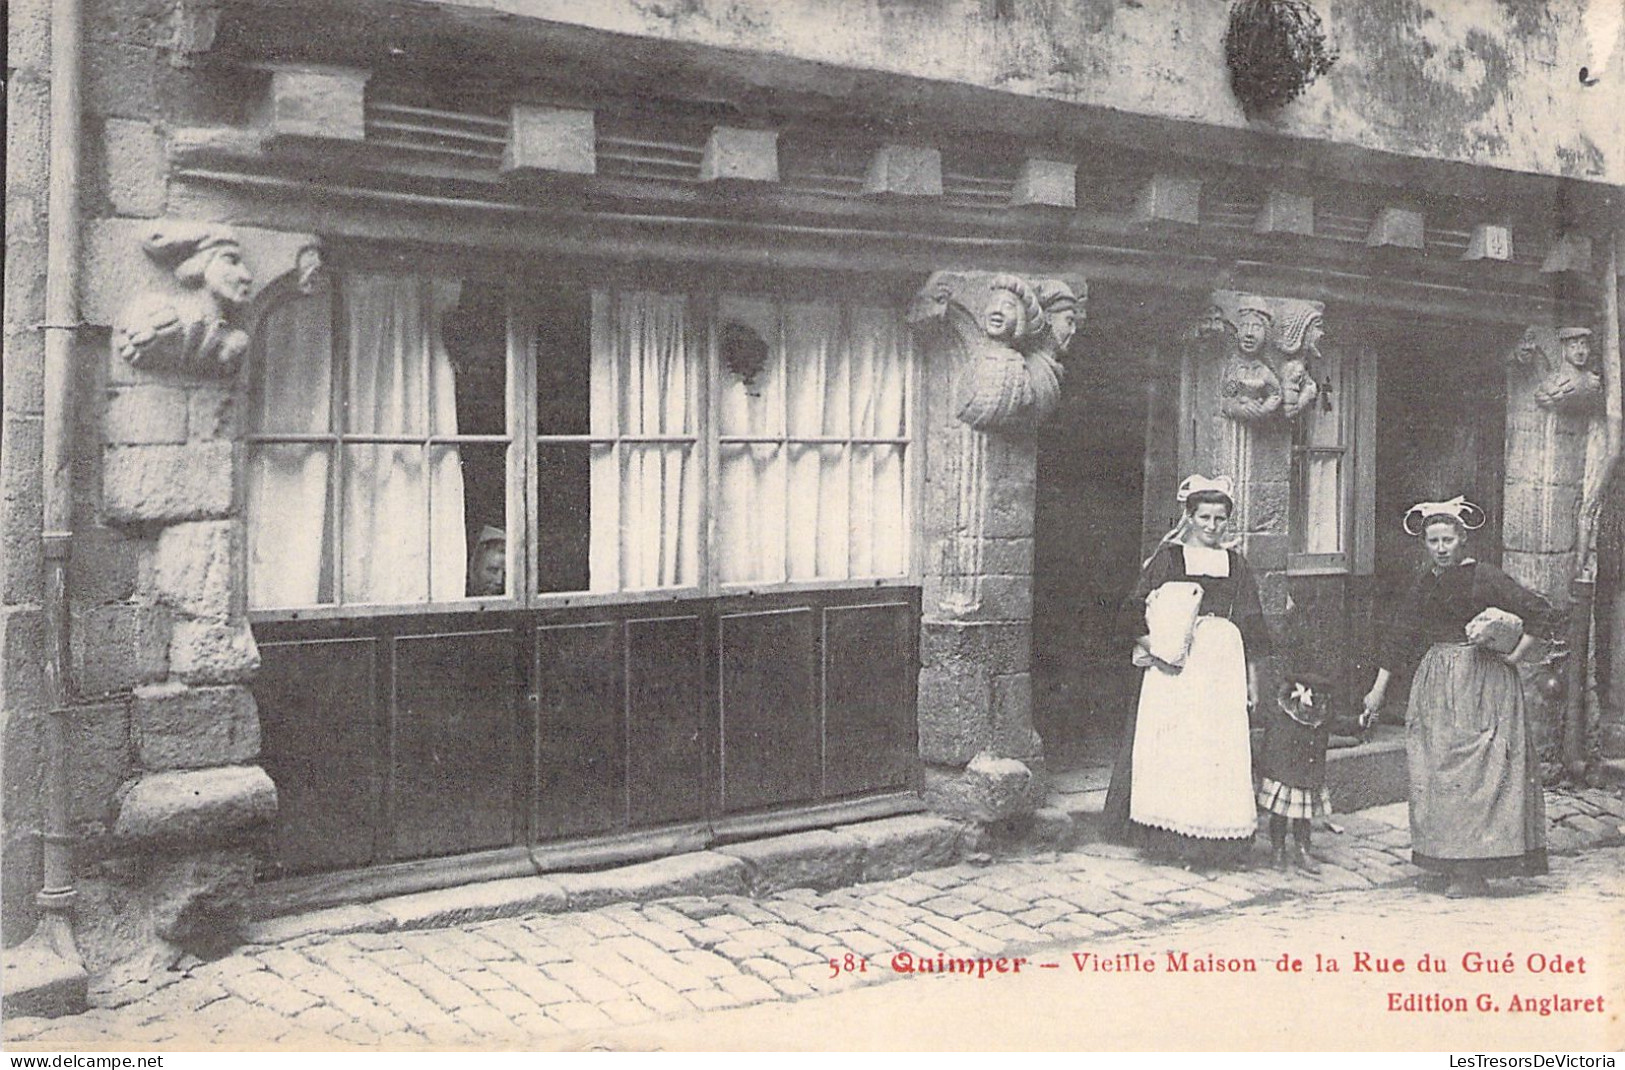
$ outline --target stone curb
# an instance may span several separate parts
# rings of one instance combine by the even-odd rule
[[[598,871],[562,873],[488,881],[266,919],[244,927],[243,944],[270,945],[305,937],[433,928],[525,914],[584,911],[619,902],[733,894],[763,895],[791,887],[829,888],[855,883],[893,879],[914,871],[954,864],[968,849],[965,828],[951,821],[921,813],[741,842]]]

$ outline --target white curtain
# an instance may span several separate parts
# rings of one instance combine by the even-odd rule
[[[594,444],[590,465],[591,525],[589,556],[590,586],[593,591],[635,590],[698,584],[700,493],[696,452],[698,380],[691,343],[685,297],[642,292],[595,292],[593,297],[591,435],[618,442]],[[641,442],[623,440],[640,436],[673,436],[679,441]]]
[[[249,605],[256,607],[283,607],[309,605],[332,601],[330,574],[326,567],[329,445],[316,443],[254,444],[249,457],[247,483]],[[250,427],[261,434],[322,434],[330,431],[332,375],[331,296],[325,292],[285,303],[269,312],[262,325],[254,373],[256,384]]]
[[[427,457],[423,444],[344,444],[339,534],[330,530],[328,445],[260,443],[250,466],[251,602],[260,607],[330,602],[334,546],[342,544],[342,602],[395,603],[458,599],[465,595],[467,557],[460,456],[456,446],[436,446]],[[342,278],[347,362],[344,413],[347,433],[414,437],[456,434],[455,373],[441,336],[441,320],[457,303],[459,284],[444,280],[364,275]],[[258,429],[263,434],[327,430],[332,347],[324,332],[325,303],[298,302],[268,319]]]
[[[906,571],[904,448],[900,445],[821,443],[809,439],[901,438],[906,430],[908,349],[898,315],[888,309],[852,308],[844,328],[840,309],[829,305],[772,303],[764,300],[724,299],[719,305],[719,322],[746,325],[769,343],[768,364],[749,387],[724,367],[720,434],[781,439],[780,443],[722,444],[719,459],[718,541],[722,582],[765,582],[901,575]]]
[[[852,447],[852,482],[848,574],[852,576],[897,576],[907,572],[905,451],[903,446],[857,444]],[[888,309],[860,308],[851,310],[852,435],[856,438],[903,438],[907,431],[909,339],[900,316]]]

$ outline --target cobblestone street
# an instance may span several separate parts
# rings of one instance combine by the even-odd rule
[[[195,964],[168,985],[134,1002],[59,1020],[19,1018],[4,1023],[9,1047],[324,1047],[559,1046],[577,1042],[570,1034],[636,1027],[749,1005],[805,1000],[897,978],[886,966],[891,954],[989,956],[1124,938],[1177,920],[1312,896],[1394,886],[1410,879],[1406,807],[1393,805],[1339,817],[1343,834],[1317,833],[1316,846],[1331,861],[1318,876],[1277,872],[1259,863],[1243,871],[1200,872],[1149,863],[1129,849],[1098,845],[919,872],[901,879],[824,891],[793,889],[758,899],[729,895],[612,904],[587,912],[527,915],[430,930],[308,935],[272,946],[248,945],[217,961]],[[1571,852],[1620,839],[1625,803],[1614,792],[1547,793],[1555,883],[1576,863]],[[830,959],[851,967],[832,977]],[[1542,881],[1513,883],[1535,891]]]

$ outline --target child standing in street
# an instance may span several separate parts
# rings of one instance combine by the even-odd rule
[[[1314,875],[1321,869],[1311,850],[1312,824],[1331,813],[1326,781],[1326,759],[1330,735],[1329,716],[1330,682],[1320,675],[1300,672],[1286,674],[1273,707],[1264,713],[1264,737],[1257,802],[1268,813],[1273,865],[1280,870],[1291,866]],[[1288,847],[1287,833],[1290,822],[1293,843]]]

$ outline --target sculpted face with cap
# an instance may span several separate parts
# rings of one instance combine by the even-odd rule
[[[1591,331],[1583,328],[1570,328],[1559,332],[1559,337],[1563,359],[1570,365],[1579,369],[1584,369],[1589,365],[1591,357]]]

